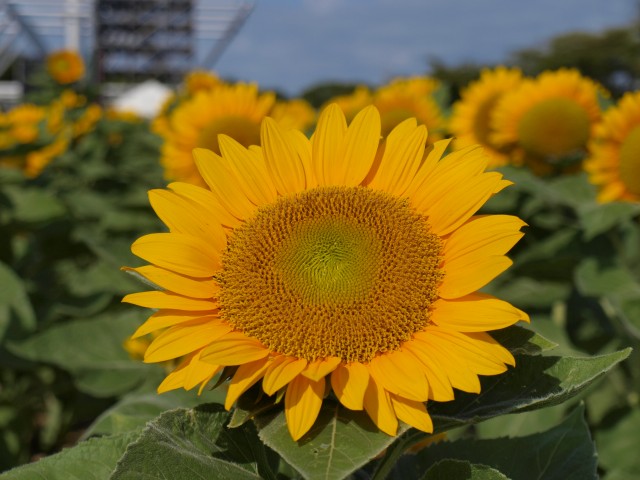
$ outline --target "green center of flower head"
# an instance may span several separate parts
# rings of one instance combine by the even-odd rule
[[[568,155],[584,148],[589,137],[590,129],[590,121],[586,110],[574,101],[564,98],[553,98],[538,103],[524,114],[518,126],[519,144],[530,153],[544,157],[560,157]]]
[[[438,296],[438,288],[443,276],[440,266],[441,244],[439,237],[431,232],[426,219],[410,208],[407,201],[382,192],[360,187],[320,187],[297,194],[286,196],[258,210],[257,214],[234,231],[222,259],[223,267],[217,279],[222,287],[219,299],[221,316],[250,337],[256,338],[273,351],[310,360],[335,356],[347,361],[369,362],[377,353],[396,350],[416,332],[425,328],[429,321],[429,308]]]
[[[620,179],[629,191],[636,195],[640,195],[640,126],[636,126],[627,136],[622,143],[620,150]]]
[[[226,117],[217,118],[208,123],[201,131],[197,140],[197,147],[208,149],[219,155],[220,151],[218,135],[223,134],[228,135],[241,144],[246,147],[260,144],[260,125],[246,118],[238,116],[224,116]]]

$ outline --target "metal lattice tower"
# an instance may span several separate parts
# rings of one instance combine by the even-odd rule
[[[151,78],[173,83],[188,69],[212,67],[253,10],[255,0],[0,0],[0,76],[16,59],[25,58],[36,61],[55,49],[64,48],[79,50],[87,60],[94,60],[97,80],[119,80],[130,82]]]

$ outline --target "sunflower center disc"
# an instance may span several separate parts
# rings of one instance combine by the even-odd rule
[[[260,125],[246,118],[233,116],[226,116],[212,121],[204,127],[199,135],[197,142],[198,147],[208,149],[219,155],[220,151],[218,140],[218,134],[224,134],[230,136],[244,146],[256,145],[260,145]]]
[[[640,126],[633,129],[625,139],[622,144],[620,150],[620,178],[628,190],[635,195],[640,195]]]
[[[273,204],[260,208],[255,216],[233,232],[222,260],[223,268],[217,279],[221,283],[220,310],[223,318],[250,337],[256,338],[273,351],[313,361],[335,355],[345,361],[368,362],[378,353],[396,350],[416,332],[425,328],[429,321],[429,308],[438,296],[438,288],[443,276],[440,266],[441,244],[439,237],[431,232],[425,217],[412,210],[407,201],[382,192],[360,187],[320,187],[297,194],[282,197]]]
[[[579,105],[571,100],[563,98],[555,98],[543,101],[537,104],[525,113],[518,126],[518,135],[520,144],[531,153],[545,157],[561,157],[572,153],[584,147],[589,137],[590,124],[587,112]]]

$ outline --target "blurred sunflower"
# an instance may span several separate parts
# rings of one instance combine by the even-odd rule
[[[450,141],[440,141],[426,151],[427,131],[412,118],[401,123],[387,136],[383,153],[378,155],[381,129],[380,115],[374,106],[361,110],[348,127],[341,109],[334,104],[322,112],[311,141],[298,131],[285,130],[269,117],[261,123],[261,147],[246,148],[223,134],[219,140],[221,155],[200,148],[194,151],[195,162],[209,189],[179,182],[149,193],[152,206],[171,232],[146,235],[132,244],[132,252],[151,264],[133,269],[162,290],[127,295],[122,301],[158,310],[136,332],[133,338],[163,329],[145,352],[146,363],[182,358],[180,365],[159,385],[158,392],[205,385],[226,366],[236,366],[228,387],[225,406],[228,410],[244,392],[259,381],[267,396],[282,392],[289,433],[295,441],[311,428],[330,389],[346,408],[365,411],[382,431],[394,436],[400,420],[429,433],[434,428],[424,402],[453,400],[453,387],[468,392],[480,392],[479,375],[496,375],[515,363],[513,356],[487,333],[529,318],[507,302],[476,292],[513,263],[504,255],[521,237],[522,220],[508,215],[474,215],[489,198],[510,184],[497,172],[484,172],[488,160],[479,148],[469,147],[440,159]]]
[[[337,104],[343,112],[348,122],[351,122],[357,113],[367,106],[373,104],[373,95],[369,88],[365,86],[357,86],[352,93],[344,95],[339,95],[332,98],[327,102],[321,106],[320,111],[322,111],[330,105]]]
[[[514,146],[513,161],[518,164],[527,164],[535,173],[543,175],[555,172],[575,169],[576,161],[571,162],[573,156],[581,157],[585,152],[587,144],[600,117],[599,94],[604,94],[604,90],[593,81],[580,75],[578,71],[571,69],[559,69],[561,70],[544,72],[535,79],[524,80],[518,88],[502,97],[496,106],[493,118],[491,139],[496,146],[508,148]],[[565,166],[567,159],[570,163]]]
[[[6,119],[6,123],[8,127],[8,135],[16,142],[22,144],[29,144],[33,142],[38,138],[40,122],[45,118],[47,113],[44,107],[31,104],[23,104],[17,106],[7,113]]]
[[[416,118],[418,123],[426,126],[429,133],[429,139],[431,143],[443,137],[444,126],[444,120],[442,112],[439,106],[432,96],[433,90],[428,90],[429,84],[433,86],[426,78],[422,83],[415,80],[401,80],[397,79],[391,83],[380,88],[374,93],[373,102],[381,114],[382,135],[386,137],[396,125],[409,118]]]
[[[200,185],[205,184],[193,161],[192,152],[194,148],[206,148],[220,154],[218,135],[223,134],[230,136],[244,146],[258,145],[260,141],[260,123],[274,105],[276,96],[272,93],[259,94],[257,85],[239,83],[234,85],[222,85],[212,90],[199,92],[193,97],[175,107],[169,118],[169,129],[163,133],[164,141],[161,153],[161,161],[168,179],[184,181]]]
[[[589,174],[590,181],[599,187],[598,200],[604,202],[620,200],[629,201],[640,201],[640,92],[626,93],[616,106],[611,108],[604,113],[602,121],[597,127],[595,138],[589,145],[590,154],[585,163],[584,167]]]
[[[500,98],[505,94],[515,89],[522,82],[522,74],[520,70],[503,67],[498,67],[494,69],[484,69],[478,80],[469,84],[461,93],[461,99],[453,104],[451,117],[449,121],[449,130],[455,138],[454,144],[456,148],[462,148],[474,144],[480,144],[485,150],[490,159],[489,168],[505,165],[508,161],[508,155],[491,140],[491,117]]]
[[[73,83],[79,80],[84,76],[85,68],[82,58],[77,52],[68,50],[60,50],[49,55],[46,61],[47,67],[47,71],[53,80],[62,85]]]
[[[278,122],[281,127],[288,129],[295,129],[305,131],[314,125],[316,118],[316,111],[308,102],[303,99],[290,99],[276,102],[269,114],[269,116]]]
[[[187,74],[184,79],[184,84],[185,94],[188,96],[192,96],[201,91],[208,91],[222,84],[222,80],[214,73],[204,70],[194,70]]]

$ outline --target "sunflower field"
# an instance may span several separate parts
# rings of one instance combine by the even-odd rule
[[[36,88],[22,104],[0,114],[0,469],[0,480],[59,479],[506,479],[631,479],[640,477],[640,235],[640,91],[616,96],[575,69],[561,68],[530,76],[511,66],[486,68],[453,99],[448,84],[431,76],[396,78],[381,86],[357,85],[329,95],[288,98],[250,83],[226,80],[204,70],[189,73],[152,120],[102,106],[84,78],[85,66],[74,51],[52,54]]]

